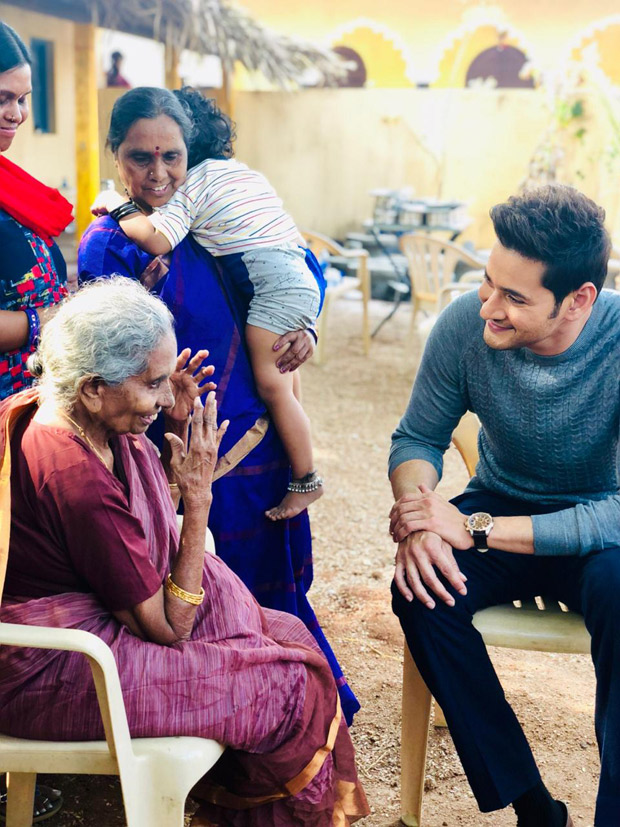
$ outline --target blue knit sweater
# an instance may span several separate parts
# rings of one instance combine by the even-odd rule
[[[466,294],[449,305],[439,318],[428,341],[407,410],[393,435],[389,468],[391,473],[400,463],[417,458],[431,462],[441,478],[444,454],[456,425],[466,409],[476,412],[482,423],[478,441],[480,460],[467,490],[483,489],[540,505],[567,506],[556,512],[532,515],[536,555],[580,555],[620,545],[620,492],[617,454],[620,423],[620,294],[604,290],[594,305],[589,319],[577,340],[567,351],[555,356],[540,356],[525,348],[502,351],[490,349],[483,341],[484,321],[479,317],[480,301],[476,292]]]

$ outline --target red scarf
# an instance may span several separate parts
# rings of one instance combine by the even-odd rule
[[[47,244],[51,246],[53,237],[59,235],[71,221],[73,207],[57,190],[43,184],[6,158],[0,156],[0,206],[18,222],[42,237]]]

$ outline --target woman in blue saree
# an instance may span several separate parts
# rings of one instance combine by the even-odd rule
[[[231,422],[221,447],[221,476],[213,483],[213,502],[209,522],[218,554],[244,582],[262,605],[296,615],[307,625],[328,658],[340,692],[343,711],[349,724],[360,705],[346,682],[306,596],[312,582],[312,550],[307,511],[290,520],[273,522],[265,517],[265,511],[282,498],[289,482],[290,470],[284,448],[257,392],[243,336],[248,300],[221,280],[214,259],[188,236],[165,260],[153,258],[130,241],[109,215],[94,220],[82,238],[78,258],[80,282],[116,273],[139,280],[160,296],[174,315],[179,349],[190,348],[192,353],[206,347],[215,369],[218,411],[221,417]],[[121,178],[130,197],[146,212],[163,205],[183,182],[187,168],[187,149],[191,140],[191,121],[173,93],[163,89],[139,88],[124,94],[114,106],[108,138]],[[289,369],[313,351],[313,340],[307,331],[287,335],[293,342]],[[162,426],[156,422],[149,436],[161,446]]]

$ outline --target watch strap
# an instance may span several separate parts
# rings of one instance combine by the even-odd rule
[[[483,531],[473,531],[472,536],[474,547],[479,551],[484,552],[488,551],[488,535]]]

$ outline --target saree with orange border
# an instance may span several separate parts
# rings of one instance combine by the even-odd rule
[[[348,825],[369,812],[356,772],[352,745],[340,708],[334,678],[312,635],[296,617],[261,608],[234,573],[219,558],[206,553],[203,573],[204,603],[199,607],[191,639],[166,647],[137,638],[110,611],[109,585],[98,595],[95,580],[100,576],[113,583],[115,559],[126,560],[126,549],[109,548],[109,535],[122,545],[124,534],[109,530],[121,518],[128,534],[145,538],[145,579],[153,589],[165,579],[178,546],[176,516],[163,470],[155,451],[144,436],[118,436],[113,451],[122,470],[123,486],[75,434],[30,421],[36,407],[36,391],[27,391],[0,403],[1,452],[0,485],[0,594],[5,560],[7,590],[0,607],[0,621],[84,629],[100,636],[110,647],[116,658],[132,737],[190,735],[215,739],[231,747],[195,790],[202,803],[196,823],[237,827],[290,827],[295,824],[322,827]],[[14,736],[60,740],[100,739],[103,734],[94,688],[85,658],[75,653],[0,647],[0,731]],[[86,519],[89,529],[82,538],[67,524],[73,519]],[[89,504],[87,518],[78,518],[81,503]],[[105,566],[92,563],[105,554]],[[20,583],[18,594],[10,583]]]

